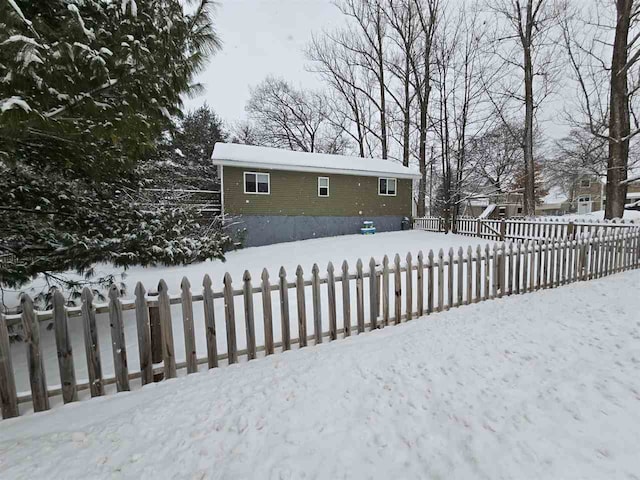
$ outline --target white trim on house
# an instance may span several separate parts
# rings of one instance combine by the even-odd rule
[[[263,172],[243,171],[243,190],[245,194],[258,195],[271,195],[270,182],[270,174]],[[246,184],[247,186],[246,176],[249,174],[256,175],[256,192],[247,191]],[[267,176],[267,192],[262,192],[258,191],[258,176],[262,176]]]
[[[402,179],[419,179],[421,175],[418,171],[391,160],[378,159],[316,153],[301,152],[265,147],[261,147],[237,144],[229,144],[219,142],[215,144],[212,159],[213,164],[240,168],[278,170],[361,176],[386,177],[392,177]]]
[[[318,197],[325,198],[326,198],[330,196],[330,181],[329,177],[318,176],[317,181],[317,193]],[[321,187],[322,188],[326,188],[327,190],[327,194],[323,196],[320,192]],[[326,180],[326,185],[321,185],[321,180]]]
[[[377,186],[379,196],[397,196],[397,192],[398,186],[397,178],[393,177],[379,177],[378,180],[378,188]],[[385,180],[386,184],[385,193],[381,193],[380,182],[381,180]],[[389,192],[388,194],[389,188],[389,182],[391,179],[394,183],[394,190],[393,188],[394,193],[390,194]]]
[[[224,175],[223,170],[224,166],[220,165],[218,171],[219,178],[220,182],[220,188],[221,210],[221,214],[224,218],[224,212],[225,214],[224,207]]]

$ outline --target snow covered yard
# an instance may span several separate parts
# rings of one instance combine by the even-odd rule
[[[363,335],[156,384],[132,392],[71,404],[51,411],[5,421],[0,426],[0,478],[308,478],[640,478],[640,304],[640,271],[631,271],[603,279],[463,307]]]
[[[268,269],[272,283],[277,282],[279,268],[284,265],[290,282],[294,280],[296,267],[302,265],[306,278],[310,278],[313,264],[317,262],[322,276],[326,276],[327,263],[331,261],[339,273],[343,259],[349,262],[351,272],[355,272],[356,260],[361,257],[366,269],[371,256],[380,262],[386,253],[393,263],[393,256],[398,252],[403,262],[408,251],[415,258],[421,249],[425,256],[431,248],[436,256],[441,247],[446,252],[451,248],[475,246],[482,240],[466,236],[418,231],[404,231],[377,234],[371,236],[353,235],[309,240],[243,249],[228,253],[226,262],[211,261],[180,267],[132,268],[126,272],[127,298],[132,298],[136,282],[141,281],[148,291],[155,289],[160,279],[165,279],[172,295],[179,295],[182,278],[187,277],[194,293],[201,293],[204,274],[210,274],[214,291],[221,291],[224,272],[231,273],[235,288],[241,288],[244,269],[250,270],[255,285],[259,285],[262,268]],[[54,386],[60,383],[54,331],[41,328],[41,340],[47,383]],[[69,323],[77,378],[82,381],[88,377],[84,348],[82,317],[71,317]],[[114,373],[109,319],[107,314],[98,314],[97,318],[103,373],[108,376]],[[124,311],[126,345],[130,372],[139,371],[136,321],[134,311]],[[25,344],[16,342],[11,345],[18,392],[30,391]],[[174,339],[177,361],[185,360],[185,353],[181,307],[175,304],[172,309]],[[199,357],[206,355],[206,338],[202,302],[194,306],[196,349]],[[226,352],[224,310],[224,302],[216,300],[215,313],[219,352]],[[242,297],[236,297],[235,302],[238,349],[246,347]],[[263,344],[264,336],[260,295],[255,294],[256,335],[259,345]],[[280,320],[277,296],[274,291],[274,332],[277,341],[280,337]],[[312,333],[312,302],[307,300],[308,331]],[[289,305],[295,310],[295,289],[289,289]],[[297,319],[292,312],[290,319],[292,332],[297,332]],[[96,269],[98,274],[114,273],[113,269],[102,266]],[[325,325],[326,330],[326,288],[322,291]],[[351,300],[355,302],[355,285],[352,281]],[[310,286],[307,297],[311,299]]]

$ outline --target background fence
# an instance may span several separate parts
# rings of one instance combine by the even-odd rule
[[[569,220],[559,219],[532,219],[520,218],[498,219],[482,219],[474,217],[459,217],[450,222],[448,230],[454,233],[501,241],[510,240],[545,240],[551,238],[578,238],[586,234],[593,236],[612,234],[621,230],[640,230],[640,224],[630,222]],[[414,229],[437,232],[445,231],[445,219],[438,217],[423,217],[414,219]]]
[[[180,295],[170,295],[164,280],[160,280],[157,295],[148,295],[140,282],[136,287],[134,301],[121,300],[117,287],[110,288],[108,304],[95,304],[88,288],[83,293],[81,307],[66,307],[61,292],[54,293],[53,310],[35,311],[30,296],[22,295],[22,314],[0,317],[0,402],[3,418],[14,417],[29,409],[29,401],[36,412],[49,409],[54,401],[67,403],[108,393],[110,388],[119,392],[162,378],[174,378],[182,368],[189,374],[196,372],[201,364],[213,368],[280,352],[350,336],[451,308],[513,294],[519,294],[599,277],[640,266],[640,233],[635,229],[614,229],[598,230],[598,235],[509,242],[450,251],[406,256],[403,262],[398,254],[391,261],[386,255],[379,264],[372,257],[366,266],[359,259],[354,272],[345,261],[337,271],[330,262],[323,274],[315,264],[309,277],[299,266],[292,277],[282,267],[273,281],[267,271],[255,283],[248,271],[235,286],[230,275],[226,273],[220,291],[214,291],[211,279],[205,275],[200,293],[193,293],[189,281],[184,278]],[[48,384],[40,339],[42,321],[53,321],[57,352],[59,384]],[[15,377],[17,350],[23,350],[30,392],[17,393]],[[197,309],[203,314],[206,355],[197,356],[194,320]],[[69,327],[71,321],[81,321],[84,355],[78,355]],[[111,355],[101,352],[99,337],[105,336],[104,323],[97,320],[98,315],[108,316]],[[9,344],[8,326],[22,324],[24,343]],[[125,316],[129,313],[135,316],[135,334],[125,338]],[[184,360],[177,361],[176,331],[184,344]],[[224,322],[216,323],[214,306],[224,304]],[[129,372],[129,354],[138,356],[139,369]],[[78,380],[75,373],[81,363],[88,378]],[[107,362],[114,374],[106,374]]]

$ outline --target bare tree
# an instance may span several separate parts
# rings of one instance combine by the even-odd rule
[[[496,127],[473,139],[469,143],[469,161],[473,173],[471,179],[481,192],[496,193],[505,193],[509,191],[523,163],[522,159],[523,153],[520,142],[511,134],[518,129],[518,125],[514,124],[508,128],[499,123]]]
[[[247,121],[242,121],[237,123],[231,127],[231,143],[236,143],[248,145],[259,145],[258,136],[254,126],[251,122]]]
[[[348,48],[341,42],[336,42],[333,38],[343,38],[342,32],[338,31],[333,33],[324,32],[320,35],[313,36],[311,42],[306,51],[307,58],[312,62],[308,69],[313,72],[318,73],[329,86],[332,92],[330,99],[331,110],[332,114],[327,117],[329,121],[334,123],[335,128],[342,128],[344,134],[352,138],[357,146],[359,156],[364,157],[369,155],[373,147],[368,137],[372,132],[370,111],[371,91],[366,84],[366,78],[364,78],[356,64],[355,53]]]
[[[396,105],[401,115],[401,138],[399,142],[402,149],[402,162],[404,166],[409,166],[411,154],[412,107],[416,96],[412,66],[412,61],[415,57],[420,33],[419,18],[414,0],[388,0],[384,12],[391,30],[389,37],[391,42],[397,48],[387,57],[387,67],[390,72],[399,82],[400,89],[391,88],[388,81],[385,87]]]
[[[559,64],[556,49],[558,42],[556,38],[558,23],[564,16],[565,6],[563,0],[489,0],[489,7],[496,15],[503,28],[498,30],[494,43],[493,53],[499,60],[493,71],[500,72],[499,82],[486,82],[498,115],[508,125],[507,118],[512,117],[506,112],[511,102],[519,109],[524,105],[524,126],[521,139],[524,165],[524,214],[535,215],[535,199],[536,169],[534,159],[534,133],[536,112],[542,102],[550,93],[558,72]]]
[[[385,71],[387,23],[383,10],[382,0],[342,0],[334,2],[342,13],[350,19],[353,26],[352,31],[341,31],[342,35],[332,37],[333,41],[354,54],[356,64],[365,69],[374,77],[377,84],[377,98],[370,94],[369,97],[377,107],[379,115],[379,135],[381,146],[381,155],[384,160],[388,157],[388,134],[386,88]]]
[[[429,113],[433,56],[433,43],[439,15],[439,0],[412,0],[418,17],[419,34],[416,47],[414,51],[415,55],[410,58],[413,86],[416,96],[418,142],[418,163],[421,175],[419,183],[417,211],[418,216],[424,216],[426,207],[427,175],[427,136],[430,124]]]
[[[260,84],[251,90],[251,95],[246,108],[254,127],[254,133],[255,139],[258,144],[309,152],[342,153],[346,146],[341,129],[336,128],[327,120],[329,113],[325,96],[317,92],[298,90],[289,85],[286,81],[272,77],[268,77]]]
[[[481,80],[485,63],[482,47],[486,40],[486,31],[484,26],[478,21],[473,9],[463,7],[458,9],[450,9],[443,11],[434,46],[436,70],[435,81],[436,95],[434,100],[437,108],[433,115],[435,132],[440,142],[440,150],[443,185],[442,189],[443,213],[446,219],[457,217],[461,199],[477,186],[468,182],[472,171],[468,156],[470,142],[482,133],[491,121],[487,111],[486,91]]]
[[[638,18],[640,14],[640,4],[633,0],[616,0],[602,9],[598,3],[596,11],[574,15],[563,22],[564,41],[579,93],[578,105],[583,115],[582,126],[596,137],[606,142],[608,149],[606,175],[607,179],[606,194],[605,218],[614,218],[623,216],[626,197],[630,142],[640,131],[640,125],[635,112],[637,108],[637,93],[640,88],[640,33]]]

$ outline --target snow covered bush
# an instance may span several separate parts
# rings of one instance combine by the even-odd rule
[[[13,0],[0,3],[0,254],[12,254],[17,260],[0,264],[0,285],[18,285],[38,274],[74,270],[90,273],[94,262],[111,262],[117,266],[186,263],[207,258],[221,258],[230,241],[217,225],[200,226],[196,210],[183,207],[149,206],[142,201],[142,189],[149,183],[139,166],[151,159],[163,132],[172,127],[172,117],[181,115],[181,97],[199,88],[191,82],[209,55],[220,46],[210,19],[210,2],[201,0],[191,14],[186,12],[180,0],[52,0],[45,2]]]

